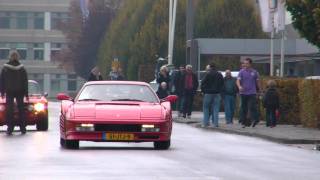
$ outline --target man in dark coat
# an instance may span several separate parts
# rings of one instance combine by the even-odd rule
[[[18,123],[19,127],[20,125],[20,130],[22,134],[26,134],[26,123],[24,111],[24,98],[25,96],[28,102],[28,82],[27,73],[23,65],[19,61],[19,55],[17,51],[11,52],[9,61],[4,66],[1,72],[1,76],[0,80],[1,84],[0,89],[2,97],[6,96],[6,119],[8,128],[7,129],[7,134],[10,135],[12,134],[15,125],[13,121],[14,109],[14,99],[16,99],[18,110],[18,116],[19,114]]]
[[[179,114],[178,113],[178,117],[182,117],[183,113],[183,105],[182,101],[183,97],[182,99],[183,93],[183,84],[184,84],[182,80],[183,76],[185,72],[185,68],[184,65],[182,65],[179,68],[179,70],[176,74],[173,82],[174,84],[175,90],[175,94],[179,97],[177,103],[177,110]]]
[[[182,93],[183,111],[183,117],[186,118],[190,119],[191,117],[193,103],[194,95],[195,95],[198,88],[198,78],[196,74],[192,71],[192,66],[190,65],[186,65],[186,70],[181,79],[182,87]]]

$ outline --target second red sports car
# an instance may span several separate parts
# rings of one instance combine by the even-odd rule
[[[62,147],[74,149],[79,148],[79,141],[112,142],[154,142],[155,149],[167,149],[170,147],[172,126],[172,115],[171,104],[178,98],[175,96],[169,96],[165,99],[159,100],[155,93],[151,88],[149,84],[142,82],[116,81],[93,81],[85,84],[74,99],[62,93],[57,95],[57,100],[62,100],[61,104],[60,127],[60,142]]]

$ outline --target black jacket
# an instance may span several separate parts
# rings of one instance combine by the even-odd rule
[[[170,78],[169,74],[168,73],[166,77],[165,77],[161,74],[160,73],[157,79],[157,83],[159,84],[159,88],[162,82],[166,82],[166,83],[169,88]]]
[[[0,83],[1,83],[0,90],[2,95],[6,94],[10,94],[14,93],[26,96],[28,96],[28,80],[27,73],[23,65],[18,61],[10,61],[5,64],[4,64],[3,68],[1,72]]]
[[[99,77],[96,76],[92,73],[90,73],[88,80],[89,81],[98,81],[102,80],[102,76],[100,75],[97,76]]]
[[[224,81],[223,77],[221,73],[215,70],[209,70],[211,71],[207,72],[205,76],[201,82],[201,91],[205,94],[217,94],[221,93],[224,87]]]
[[[178,71],[175,75],[173,83],[174,83],[175,89],[175,93],[178,95],[182,95],[183,91],[183,84],[184,84],[182,80],[184,72]]]
[[[168,91],[161,88],[160,87],[156,93],[160,100],[161,99],[162,99],[168,96],[169,95]]]
[[[269,108],[278,109],[279,107],[279,96],[277,90],[274,88],[268,88],[264,95],[263,100],[263,105],[265,108]]]

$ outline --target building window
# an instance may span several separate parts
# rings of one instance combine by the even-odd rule
[[[68,75],[68,91],[76,91],[77,89],[77,76],[75,75]]]
[[[69,18],[69,17],[68,13],[54,12],[52,12],[51,15],[51,29],[56,30],[61,30],[63,25],[66,24]]]
[[[34,20],[34,29],[44,29],[44,18],[42,17],[35,17]]]
[[[43,60],[44,58],[44,50],[42,49],[35,49],[34,52],[34,60]]]
[[[16,15],[16,19],[17,23],[16,25],[17,29],[27,29],[28,23],[27,13],[25,12],[17,12]]]
[[[1,60],[8,59],[9,53],[10,50],[8,49],[0,49],[0,58]]]
[[[21,61],[22,60],[26,60],[27,54],[27,50],[25,49],[18,49],[17,52],[19,53]]]
[[[5,29],[9,29],[10,27],[10,18],[8,17],[0,17],[0,28]]]
[[[61,91],[60,82],[60,80],[58,79],[52,79],[51,82],[51,90],[57,92]]]

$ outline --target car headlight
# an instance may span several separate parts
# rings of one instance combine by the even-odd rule
[[[34,110],[38,112],[46,110],[45,109],[45,105],[42,103],[38,103],[34,104]]]
[[[76,131],[94,131],[94,124],[78,124],[76,127]]]
[[[160,128],[156,127],[154,126],[156,125],[149,125],[151,124],[147,125],[149,124],[145,124],[143,125],[142,126],[141,131],[144,132],[160,132]]]

